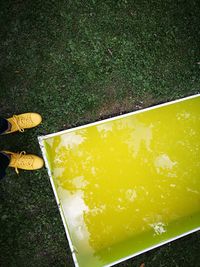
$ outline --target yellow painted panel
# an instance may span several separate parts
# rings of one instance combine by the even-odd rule
[[[64,217],[64,223],[68,233],[77,266],[84,267],[98,267],[110,264],[140,252],[194,230],[200,228],[200,95],[191,98],[187,98],[177,102],[138,112],[78,128],[73,129],[50,136],[46,136],[43,140],[45,147],[43,151],[49,166],[55,191]]]

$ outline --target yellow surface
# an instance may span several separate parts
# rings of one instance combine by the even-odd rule
[[[145,249],[196,228],[200,226],[200,96],[194,98],[127,116],[98,124],[70,131],[45,140],[45,148],[57,194],[63,211],[74,249],[80,267],[89,267],[102,266]]]

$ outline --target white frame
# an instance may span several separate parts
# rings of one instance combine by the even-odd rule
[[[128,117],[134,114],[142,113],[150,110],[155,109],[173,104],[184,101],[188,99],[197,98],[195,97],[200,97],[200,94],[196,94],[191,96],[186,97],[176,100],[157,105],[143,109],[135,111],[129,113],[114,117],[95,122],[80,126],[61,131],[43,136],[38,136],[38,140],[42,153],[48,173],[53,190],[56,200],[61,216],[65,230],[69,244],[72,255],[74,261],[75,267],[80,267],[75,253],[76,249],[73,247],[72,242],[65,218],[55,187],[53,180],[52,174],[50,168],[45,152],[45,150],[43,142],[47,139],[53,137],[70,132],[77,130],[86,128],[92,126],[98,125],[107,122],[115,120],[122,118]],[[192,230],[184,233],[175,237],[159,243],[146,249],[133,254],[111,263],[112,264],[101,266],[104,267],[109,267],[134,257],[151,250],[153,249],[161,246],[178,239],[192,233],[196,232],[200,230],[200,225],[199,227]]]

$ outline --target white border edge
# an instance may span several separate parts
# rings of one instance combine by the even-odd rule
[[[104,267],[110,267],[117,264],[125,261],[129,259],[133,258],[142,254],[150,251],[156,248],[160,247],[178,239],[188,235],[194,233],[198,231],[200,231],[200,227],[194,229],[177,236],[174,237],[170,239],[167,239],[167,240],[152,246],[146,249],[140,251],[136,253],[130,255],[121,259],[111,263],[112,264],[101,266]]]
[[[73,262],[74,260],[75,267],[79,267],[78,261],[76,257],[75,250],[75,249],[73,246],[69,231],[67,227],[67,222],[66,224],[65,217],[63,211],[61,207],[61,204],[59,200],[58,194],[57,194],[53,179],[49,164],[47,158],[45,154],[45,150],[43,140],[41,137],[38,137],[38,141],[41,149],[45,164],[48,174],[54,194],[56,201],[61,217],[65,230],[69,244],[70,249],[72,254]]]
[[[73,131],[83,129],[88,127],[98,125],[107,122],[119,119],[126,117],[128,117],[134,114],[137,114],[162,107],[180,102],[190,99],[198,97],[200,97],[200,95],[199,93],[194,95],[182,98],[164,103],[157,105],[134,111],[124,114],[116,116],[106,119],[101,120],[83,125],[76,127],[71,128],[57,132],[49,134],[43,136],[39,136],[40,140],[42,140],[57,136],[63,134]]]

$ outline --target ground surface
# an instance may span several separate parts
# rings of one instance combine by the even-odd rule
[[[200,18],[200,4],[198,0],[179,1],[175,0],[158,1],[136,0],[106,0],[102,1],[94,0],[89,1],[67,0],[54,1],[28,0],[1,0],[0,5],[0,74],[0,114],[5,117],[15,113],[34,111],[41,113],[43,117],[43,124],[39,127],[23,134],[16,134],[0,137],[0,148],[15,151],[23,150],[40,154],[40,150],[37,143],[37,136],[83,124],[118,114],[138,109],[200,92]],[[73,265],[67,241],[46,171],[44,170],[33,172],[21,172],[18,177],[13,170],[8,170],[6,178],[0,182],[0,267],[50,266],[61,267]],[[123,263],[117,266],[137,267],[144,262],[146,267],[195,267],[200,266],[200,234],[196,233]]]

